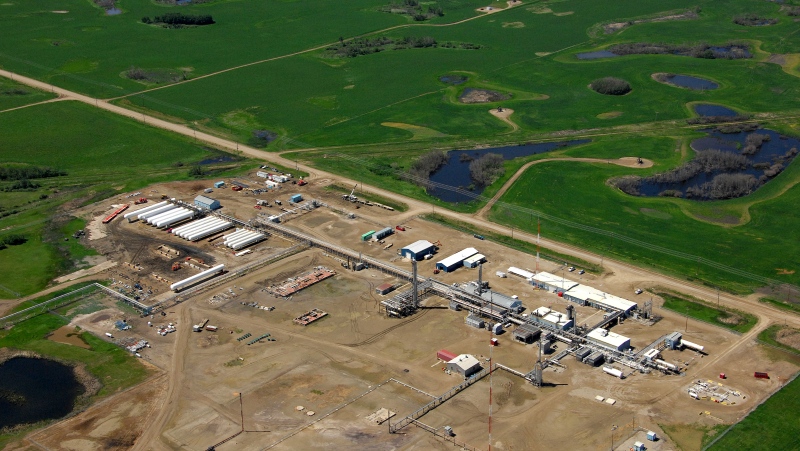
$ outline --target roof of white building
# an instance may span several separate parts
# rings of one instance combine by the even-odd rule
[[[620,349],[622,346],[627,344],[629,346],[630,342],[630,338],[606,330],[602,328],[598,328],[593,330],[586,335],[586,338],[614,347],[616,349]]]
[[[440,264],[446,267],[449,267],[470,257],[478,253],[478,251],[474,248],[467,248],[442,260],[437,263],[437,265]]]
[[[578,285],[578,283],[568,279],[554,275],[550,273],[546,272],[539,272],[532,277],[536,282],[544,283],[561,288],[565,291],[569,290],[574,286]]]
[[[408,250],[414,253],[421,252],[428,249],[434,245],[426,240],[419,240],[409,245],[404,247],[403,250]]]
[[[471,355],[467,354],[461,354],[452,360],[448,362],[456,365],[460,368],[465,371],[470,369],[477,365],[481,365],[478,359]]]
[[[530,279],[534,277],[534,273],[525,270],[520,268],[514,267],[513,266],[508,268],[508,273],[516,275],[522,277],[526,279]]]
[[[608,306],[618,310],[628,311],[633,308],[637,307],[637,303],[628,300],[611,294],[606,293],[595,288],[586,285],[578,284],[568,290],[568,295],[586,301],[590,301]]]

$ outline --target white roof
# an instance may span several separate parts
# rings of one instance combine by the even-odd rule
[[[433,246],[433,243],[426,240],[419,240],[403,248],[403,250],[408,250],[414,253],[421,252]]]
[[[550,308],[542,306],[536,309],[532,313],[533,315],[539,317],[543,320],[554,325],[562,327],[569,323],[570,320],[567,319],[567,315],[550,309]]]
[[[467,354],[462,354],[447,363],[452,363],[456,365],[465,371],[470,369],[477,365],[481,365],[478,359],[471,355]]]
[[[522,277],[526,279],[530,279],[534,277],[534,273],[515,267],[514,268],[513,266],[508,268],[508,272],[515,275]]]
[[[484,260],[485,260],[485,256],[482,254],[476,254],[464,260],[465,262],[469,262],[471,263],[476,262],[480,262]]]
[[[605,305],[609,307],[627,312],[636,307],[637,307],[637,303],[628,300],[617,296],[606,293],[592,287],[586,285],[578,284],[568,290],[568,294],[573,297],[581,299],[585,301],[591,301],[595,303]]]
[[[588,333],[586,337],[600,343],[606,344],[614,347],[615,349],[626,348],[630,345],[630,338],[606,330],[602,328],[597,328]]]
[[[199,195],[195,198],[195,202],[201,202],[209,205],[216,201],[215,200],[209,197],[203,195]]]
[[[478,253],[478,251],[474,248],[467,248],[442,260],[437,263],[437,265],[440,264],[444,265],[445,267],[449,267],[470,257]]]
[[[578,283],[565,278],[560,277],[547,272],[540,272],[534,275],[532,279],[538,282],[547,284],[561,288],[565,291],[569,290],[574,286],[578,285]]]

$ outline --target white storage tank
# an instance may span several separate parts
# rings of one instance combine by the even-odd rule
[[[704,350],[704,346],[682,339],[681,344],[685,347],[695,350],[699,352],[703,352]]]
[[[178,208],[176,205],[168,204],[161,207],[142,213],[138,215],[138,219],[143,220],[148,219],[152,217],[169,211]]]
[[[603,371],[606,373],[618,378],[622,379],[623,378],[623,374],[621,370],[611,367],[603,367]]]
[[[138,218],[138,215],[147,213],[156,209],[164,206],[168,204],[168,201],[163,201],[156,204],[152,205],[130,212],[126,213],[122,218],[127,219],[132,222],[134,220]]]

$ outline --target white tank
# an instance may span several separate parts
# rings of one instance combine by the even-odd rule
[[[162,202],[151,205],[137,210],[126,213],[122,218],[127,219],[130,221],[135,220],[139,214],[143,214],[156,209],[164,206],[168,204],[167,200]],[[128,219],[133,217],[135,219]]]
[[[222,241],[226,244],[231,241],[237,238],[239,238],[250,232],[249,230],[245,229],[237,229],[236,231],[230,234],[226,235],[224,240]]]
[[[175,283],[170,286],[170,289],[174,291],[178,291],[184,288],[212,277],[220,273],[224,270],[224,264],[221,264],[202,272],[180,281]]]
[[[665,367],[673,371],[677,371],[678,367],[675,365],[660,359],[656,359],[655,361],[656,363]]]
[[[177,207],[167,211],[156,214],[157,215],[150,216],[144,219],[147,223],[151,224],[151,225],[160,220],[175,214],[180,211]]]
[[[622,379],[623,377],[623,372],[618,369],[611,367],[603,367],[603,371],[606,373],[619,378]]]
[[[243,242],[239,242],[233,246],[231,247],[235,250],[238,250],[256,243],[261,241],[265,239],[265,235],[261,234],[258,234],[258,235],[248,240]]]
[[[210,223],[215,218],[211,217],[212,218],[205,218],[200,220],[194,221],[186,225],[173,229],[173,234],[178,235],[176,236],[181,236],[181,234],[197,228]]]
[[[190,241],[196,241],[203,238],[219,232],[231,227],[231,223],[222,221],[224,222],[212,225],[207,228],[197,231],[192,234],[187,236],[186,239]]]
[[[235,249],[235,246],[242,242],[247,241],[256,237],[260,236],[264,235],[263,234],[256,232],[250,232],[247,234],[242,236],[235,239],[235,240],[230,241],[225,245],[227,246]]]
[[[175,234],[182,238],[185,238],[190,235],[199,230],[220,222],[221,220],[211,217],[213,218],[208,218],[198,221],[191,223],[192,226],[179,231],[179,232]]]
[[[176,216],[170,217],[156,223],[156,227],[161,228],[165,228],[171,226],[171,225],[184,220],[192,218],[194,216],[195,212],[191,210],[184,209],[184,211]]]
[[[178,208],[176,205],[171,204],[167,204],[158,208],[137,215],[138,219],[144,220],[171,210]]]
[[[688,348],[695,350],[699,352],[703,352],[704,348],[704,346],[688,341],[684,339],[681,342],[682,345]]]

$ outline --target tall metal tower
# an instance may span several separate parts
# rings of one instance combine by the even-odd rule
[[[412,299],[413,307],[415,310],[419,308],[418,289],[418,281],[417,264],[417,260],[414,258],[412,258]]]

